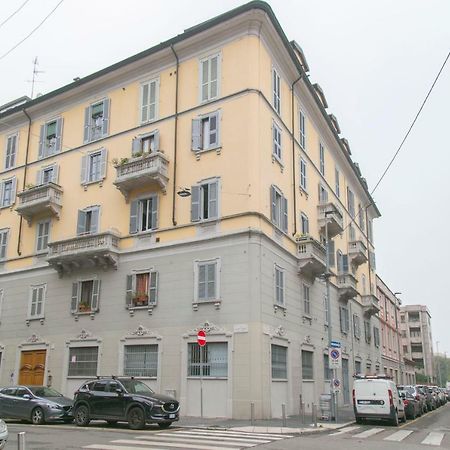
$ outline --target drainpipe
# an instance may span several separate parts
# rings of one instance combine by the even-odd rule
[[[176,186],[176,177],[177,171],[176,173],[177,163],[177,142],[178,120],[178,93],[179,79],[178,75],[179,67],[179,59],[177,54],[175,51],[173,44],[172,43],[170,47],[175,57],[176,61],[176,82],[175,105],[175,117],[174,140],[174,159],[173,166],[174,164],[173,179],[173,184],[172,207],[172,220],[173,226],[177,225],[175,214]]]
[[[22,189],[23,191],[25,188],[26,182],[26,178],[28,166],[29,148],[30,139],[31,131],[31,125],[32,121],[31,118],[27,112],[24,108],[23,111],[26,116],[28,120],[28,129],[26,149],[26,156],[25,163],[23,180]],[[21,256],[21,237],[23,222],[23,218],[21,214],[19,224],[18,240],[17,247],[17,252],[18,256]]]
[[[295,119],[294,110],[294,85],[303,78],[301,74],[291,85],[291,109],[292,143],[292,149],[293,171],[293,202],[294,212],[294,230],[293,235],[297,234],[297,221],[296,200],[296,173],[295,166],[296,168],[295,161],[295,146],[294,123],[294,117]]]

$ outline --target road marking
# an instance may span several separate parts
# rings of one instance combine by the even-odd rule
[[[412,433],[413,433],[413,430],[400,430],[385,438],[384,439],[384,440],[389,441],[395,441],[400,442]]]
[[[263,433],[241,432],[222,430],[197,430],[193,431],[187,430],[177,430],[172,433],[180,434],[201,435],[226,436],[247,437],[252,438],[259,439],[257,438],[265,439],[280,440],[286,438],[290,438],[294,436],[290,435],[284,435]],[[158,433],[159,436],[162,433]]]
[[[248,443],[269,443],[273,441],[261,438],[254,438],[245,436],[239,437],[233,437],[213,435],[204,435],[196,434],[195,437],[196,439],[207,440],[215,440],[219,439],[221,441],[247,442]],[[171,439],[175,438],[179,438],[184,439],[193,437],[193,435],[186,433],[158,433],[157,437],[161,436],[165,437],[169,437]],[[139,436],[137,439],[143,438],[144,439],[150,439],[152,438],[147,436],[143,437]]]
[[[162,447],[181,448],[185,449],[206,450],[229,450],[233,447],[214,446],[201,444],[198,443],[194,444],[190,444],[182,442],[167,442],[155,441],[154,443],[147,440],[130,440],[124,439],[122,440],[118,440],[110,441],[114,444],[126,444],[145,445],[147,446],[152,445],[156,445]],[[253,447],[257,444],[251,444],[249,446]],[[240,448],[239,446],[234,448]]]
[[[369,429],[361,433],[352,436],[355,438],[366,438],[381,432],[385,430],[384,428],[371,428],[373,429]]]
[[[233,444],[240,445],[244,447],[251,447],[258,444],[266,443],[270,443],[270,440],[258,440],[247,438],[231,438],[208,436],[186,436],[171,434],[162,436],[162,438],[160,434],[153,436],[147,436],[143,435],[134,437],[138,439],[161,442],[195,442],[198,440],[206,440],[205,444],[217,444],[219,445],[230,439],[235,442],[230,442],[231,446]]]
[[[441,446],[440,445],[445,435],[445,433],[439,432],[430,432],[426,438],[421,442],[421,444],[437,446]]]
[[[88,446],[82,447],[84,449],[88,449],[109,450],[137,450],[136,446],[129,447],[131,446],[122,446],[106,444],[93,444]],[[152,447],[151,450],[168,450],[166,449],[156,448]]]
[[[329,434],[329,436],[332,436],[344,434],[355,430],[360,429],[360,426],[349,426],[351,427],[347,427],[340,429],[340,431],[333,433]]]

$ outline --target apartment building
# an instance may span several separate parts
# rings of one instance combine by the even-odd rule
[[[415,365],[415,372],[427,377],[429,382],[436,381],[433,365],[433,353],[431,323],[431,315],[428,309],[425,305],[406,305],[401,307],[401,319],[400,326],[402,339],[403,353],[405,357],[413,361]]]
[[[257,418],[280,417],[283,402],[288,414],[297,413],[300,394],[308,409],[329,388],[328,327],[332,327],[332,338],[341,342],[343,359],[337,374],[342,383],[339,403],[349,403],[353,372],[381,370],[381,356],[372,221],[380,215],[357,164],[352,161],[349,143],[341,134],[337,120],[329,111],[323,90],[310,82],[308,65],[299,44],[289,41],[267,3],[252,2],[189,29],[174,38],[38,98],[18,100],[0,108],[0,133],[4,148],[0,201],[0,328],[0,383],[45,383],[70,396],[83,381],[98,374],[121,374],[139,377],[157,391],[171,394],[181,401],[183,415],[200,415],[200,374],[203,382],[203,414],[208,417],[249,418],[251,402]],[[326,269],[326,229],[331,268],[329,310],[323,273]],[[195,339],[199,329],[205,329],[208,342],[201,356]]]

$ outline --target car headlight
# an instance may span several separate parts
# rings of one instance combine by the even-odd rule
[[[60,410],[63,408],[59,405],[55,404],[48,403],[50,404],[46,404],[47,407],[51,409]]]
[[[2,420],[0,420],[0,433],[5,433],[3,432],[7,431],[7,427],[6,423]]]

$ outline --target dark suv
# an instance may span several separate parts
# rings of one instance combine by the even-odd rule
[[[73,413],[76,425],[81,426],[87,426],[92,419],[106,420],[110,424],[114,424],[120,421],[126,421],[131,429],[143,429],[146,423],[157,423],[162,428],[167,428],[175,421],[179,421],[179,402],[168,396],[157,394],[144,383],[131,377],[102,377],[95,380],[87,381],[75,392],[73,409]]]

